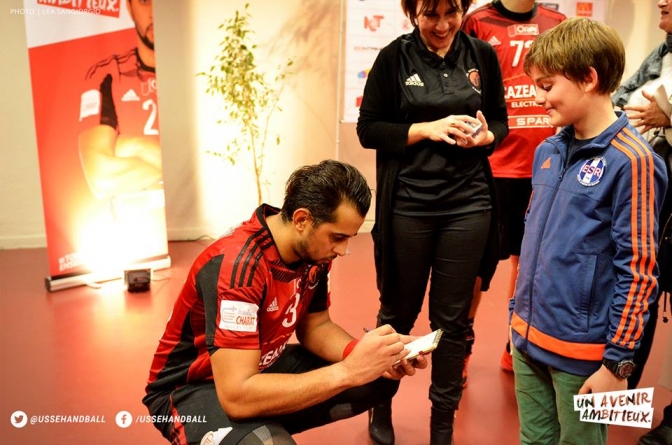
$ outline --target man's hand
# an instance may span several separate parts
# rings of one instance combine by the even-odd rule
[[[606,392],[627,390],[627,379],[621,379],[615,375],[603,365],[598,370],[587,379],[579,390],[579,394],[599,393]]]
[[[666,127],[670,126],[670,118],[662,110],[656,101],[654,96],[644,91],[642,91],[643,96],[650,102],[644,105],[625,105],[623,108],[632,124],[637,127],[640,132],[644,133],[654,128]]]
[[[113,79],[111,74],[108,73],[100,85],[101,103],[100,124],[109,126],[116,130],[118,126],[118,119],[112,93],[112,83]]]
[[[367,383],[381,376],[397,380],[409,375],[415,375],[416,369],[423,369],[427,367],[428,361],[423,355],[409,361],[404,358],[409,352],[404,345],[417,337],[400,335],[389,325],[383,325],[367,333],[362,337],[344,362],[350,372],[357,382],[357,386]],[[399,364],[395,365],[399,360]]]
[[[389,325],[384,325],[368,332],[362,337],[352,351],[342,363],[347,366],[347,371],[354,380],[354,386],[359,386],[372,381],[382,376],[384,372],[392,368],[393,364],[407,354],[408,350],[404,355],[404,344],[401,340],[401,335],[395,332],[393,328]]]
[[[392,366],[391,368],[382,375],[387,378],[398,380],[406,376],[411,376],[415,375],[417,369],[425,369],[429,363],[426,355],[422,354],[410,360],[404,358],[400,359],[399,363]],[[418,336],[401,335],[401,339],[404,344],[410,343],[420,337]],[[409,351],[405,348],[403,356],[407,355]]]

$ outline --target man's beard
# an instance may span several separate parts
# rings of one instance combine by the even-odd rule
[[[302,262],[311,264],[318,262],[312,258],[308,251],[308,241],[300,241],[297,248],[295,252]]]
[[[313,257],[308,251],[306,245],[302,243],[299,248],[296,252],[297,256],[301,259],[301,261],[307,264],[322,264],[327,263],[332,261],[337,257],[335,255],[328,257],[319,258],[319,259]]]
[[[153,51],[154,51],[154,42],[149,40],[146,34],[142,35],[140,31],[136,26],[136,31],[138,35],[138,36],[144,45]]]

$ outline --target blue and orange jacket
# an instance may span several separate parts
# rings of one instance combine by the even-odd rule
[[[667,181],[664,163],[629,122],[624,113],[619,112],[618,120],[568,159],[568,145],[573,138],[574,128],[570,126],[540,144],[535,153],[532,180],[533,192],[527,214],[515,295],[510,304],[511,335],[515,347],[533,359],[559,370],[579,375],[590,375],[600,367],[602,359],[620,360],[633,357],[648,318],[648,305],[655,298],[658,284],[656,258],[659,207],[663,202]]]

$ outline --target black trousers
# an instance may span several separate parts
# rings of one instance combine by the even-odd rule
[[[639,348],[635,352],[633,359],[637,366],[631,375],[628,379],[628,389],[633,389],[637,388],[642,376],[645,365],[648,360],[652,347],[656,328],[658,320],[659,308],[662,293],[661,290],[653,303],[649,305],[649,318],[644,328]]]
[[[651,351],[656,327],[658,322],[659,306],[662,300],[666,299],[665,292],[672,292],[672,181],[668,186],[665,198],[661,206],[659,217],[659,249],[657,258],[660,275],[658,279],[659,285],[658,294],[654,302],[649,305],[649,319],[645,326],[639,348],[635,352],[633,360],[637,365],[636,369],[628,379],[628,389],[636,388],[641,378],[643,370]],[[672,148],[661,131],[658,136],[649,141],[655,152],[663,158],[666,164],[668,177],[672,179]]]
[[[386,260],[386,264],[393,268],[393,273],[386,274],[395,282],[385,284],[377,324],[389,324],[402,334],[408,334],[413,327],[421,310],[428,285],[429,313],[430,326],[432,330],[441,328],[444,332],[439,345],[432,355],[431,385],[429,395],[433,408],[444,411],[457,409],[462,391],[462,372],[465,354],[465,338],[468,328],[468,315],[473,295],[473,288],[487,239],[490,224],[491,212],[487,211],[454,216],[409,217],[394,215],[391,227],[392,233],[390,237],[392,244],[389,248],[392,257]]]
[[[392,397],[398,387],[398,381],[380,378],[365,385],[346,390],[323,402],[291,414],[269,418],[258,418],[241,421],[231,421],[223,410],[219,402],[213,382],[203,382],[182,386],[171,393],[147,395],[143,401],[148,407],[151,415],[168,417],[175,416],[189,417],[198,421],[181,423],[177,422],[155,422],[155,426],[167,440],[174,444],[200,444],[204,434],[224,428],[232,428],[220,445],[234,445],[256,429],[264,425],[276,425],[293,434],[360,414]],[[295,344],[288,346],[276,362],[263,373],[278,373],[301,374],[329,364],[300,346]]]

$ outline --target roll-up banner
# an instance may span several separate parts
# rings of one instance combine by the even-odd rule
[[[44,281],[49,291],[123,277],[125,269],[160,269],[170,267],[166,232],[164,191],[162,177],[154,50],[152,0],[24,0],[33,101],[50,274]]]

